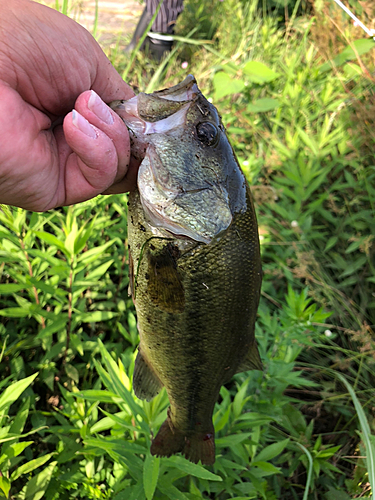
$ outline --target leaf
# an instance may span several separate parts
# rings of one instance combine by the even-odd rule
[[[271,460],[281,453],[287,445],[289,443],[289,439],[286,439],[272,444],[268,446],[262,450],[260,452],[254,459],[252,463],[255,465],[256,462],[261,461],[267,461]]]
[[[21,290],[27,289],[27,285],[23,284],[8,283],[6,284],[0,284],[0,294],[10,294],[15,293]]]
[[[326,252],[332,248],[334,246],[335,246],[338,240],[338,237],[336,236],[331,236],[328,240],[325,247],[324,252]]]
[[[2,438],[0,439],[0,443],[4,443],[7,442],[21,438],[26,437],[33,434],[37,433],[42,430],[49,428],[46,426],[40,426],[42,427],[35,428],[28,432],[24,434],[20,434],[18,433],[16,434],[8,432],[10,433],[8,433],[6,438]]]
[[[104,362],[108,371],[107,377],[109,376],[112,387],[112,392],[116,392],[127,404],[134,415],[141,414],[141,416],[145,416],[141,406],[135,401],[131,393],[125,386],[122,381],[120,377],[120,372],[118,367],[106,349],[103,343],[99,339],[98,343],[101,354]],[[138,423],[145,431],[147,427],[143,420]],[[105,374],[103,373],[98,370],[101,377]],[[98,364],[94,359],[95,364],[98,369]]]
[[[226,73],[222,71],[215,73],[213,80],[214,87],[215,91],[214,96],[215,100],[218,100],[228,95],[232,95],[241,92],[245,86],[244,82],[242,80],[238,80],[233,78]]]
[[[280,75],[271,69],[263,63],[256,61],[248,61],[245,65],[242,70],[249,78],[252,81],[259,84],[270,82],[278,78]]]
[[[13,458],[17,456],[24,451],[24,449],[31,445],[34,441],[25,441],[17,443],[13,443],[7,446],[5,453],[8,457],[9,458]]]
[[[234,446],[248,439],[251,435],[251,433],[241,433],[239,434],[234,434],[226,436],[225,437],[216,439],[216,443],[217,447],[222,447],[220,448]]]
[[[65,371],[68,377],[71,378],[77,385],[79,382],[79,373],[77,369],[72,365],[68,363],[65,366]]]
[[[96,281],[100,279],[105,273],[112,264],[114,261],[114,259],[111,259],[95,269],[86,276],[85,280],[90,281],[90,280],[94,280]]]
[[[107,429],[113,427],[113,425],[117,424],[134,432],[135,428],[134,424],[129,424],[125,419],[127,416],[125,412],[120,412],[118,415],[109,413],[102,409],[100,409],[102,413],[104,413],[111,422],[111,425],[108,425],[108,419],[103,419],[93,425],[90,429],[91,432],[100,432],[100,427],[104,427]]]
[[[11,484],[8,478],[4,476],[0,476],[0,488],[3,492],[6,498],[8,498]]]
[[[143,471],[143,480],[145,495],[147,500],[152,500],[154,495],[159,476],[160,458],[152,456],[149,452],[145,459]]]
[[[159,484],[158,489],[164,494],[166,499],[171,500],[189,500],[187,496],[181,491],[171,484]]]
[[[329,490],[325,495],[326,500],[352,500],[352,497],[347,494],[344,490],[339,490],[335,489],[330,486],[328,486]]]
[[[25,494],[25,499],[39,500],[43,498],[52,477],[53,472],[56,465],[57,465],[57,461],[55,461],[50,463],[47,467],[38,474],[28,481]]]
[[[30,461],[24,464],[19,467],[12,473],[11,477],[11,481],[15,480],[19,477],[24,474],[27,474],[37,468],[40,467],[50,459],[55,453],[50,453],[37,458]]]
[[[253,463],[252,464],[261,470],[267,473],[267,475],[280,473],[280,469],[276,467],[272,464],[268,462],[264,461],[257,461]]]
[[[309,492],[310,487],[313,475],[313,459],[310,452],[302,445],[301,444],[297,442],[297,446],[301,448],[307,456],[309,464],[307,471],[307,476],[303,500],[308,500]]]
[[[280,102],[276,99],[268,98],[263,98],[254,101],[247,106],[247,111],[257,113],[270,111],[276,109],[280,106]]]
[[[15,307],[11,307],[9,308],[5,308],[1,310],[0,311],[0,316],[11,317],[15,317],[19,318],[26,317],[30,314],[30,309],[28,308]]]
[[[49,324],[43,329],[40,330],[36,337],[36,338],[40,339],[44,339],[64,329],[67,323],[68,319],[68,315],[66,314],[58,314],[60,315],[56,317],[56,320]]]
[[[128,491],[128,496],[127,494],[126,500],[143,500],[144,496],[144,490],[142,482],[139,482],[137,485],[133,486],[132,491]]]
[[[71,343],[72,345],[83,358],[84,355],[84,349],[82,340],[80,335],[75,334],[71,334]]]
[[[343,376],[339,373],[337,373],[337,377],[343,382],[348,390],[351,397],[353,401],[355,407],[362,431],[363,439],[366,449],[366,463],[368,471],[368,479],[370,483],[372,492],[375,493],[375,445],[368,422],[366,416],[358,399],[352,387]]]
[[[77,321],[82,321],[80,322],[87,323],[105,321],[114,317],[118,316],[118,313],[117,313],[110,311],[94,311],[92,312],[77,314],[75,317]]]
[[[11,426],[9,431],[10,433],[21,434],[23,430],[29,414],[30,402],[30,397],[27,397],[22,405],[18,411],[16,416]]]
[[[319,67],[319,72],[324,72],[329,70],[333,67],[338,67],[344,64],[349,61],[357,58],[357,55],[360,56],[368,52],[375,47],[373,39],[360,39],[353,42],[354,49],[350,46],[348,46],[339,54],[331,61],[325,63]]]
[[[146,449],[145,447],[130,441],[126,441],[118,439],[90,438],[85,439],[85,444],[89,446],[97,447],[106,451],[122,451],[132,453],[130,454],[134,455],[134,453],[146,454]]]
[[[50,245],[55,246],[66,254],[68,252],[67,251],[63,243],[57,237],[50,233],[42,231],[36,231],[35,234],[42,240]]]
[[[190,475],[203,479],[214,481],[222,481],[222,478],[219,476],[210,472],[200,465],[192,463],[183,458],[179,456],[172,456],[165,460],[164,464],[167,465],[173,464],[177,468],[182,471]]]
[[[89,401],[98,402],[110,403],[114,403],[115,401],[120,399],[118,395],[108,391],[102,390],[84,390],[77,393],[73,393],[73,396],[79,397],[85,399]]]
[[[107,248],[113,244],[114,244],[115,240],[111,240],[106,243],[97,247],[88,250],[79,256],[77,260],[79,262],[85,262],[90,260],[94,260],[99,253],[102,256]]]
[[[15,402],[24,391],[33,381],[37,376],[38,372],[26,378],[16,382],[7,387],[3,393],[0,398],[0,412],[10,405]]]
[[[75,255],[79,254],[82,251],[91,235],[94,226],[97,218],[97,216],[96,215],[87,227],[83,226],[80,230],[77,237],[76,238],[74,244],[74,251]]]

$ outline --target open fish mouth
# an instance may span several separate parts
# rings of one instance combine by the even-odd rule
[[[114,101],[110,106],[119,113],[129,129],[130,133],[137,137],[143,135],[168,133],[172,130],[184,126],[186,119],[186,114],[191,104],[197,97],[200,92],[198,88],[194,77],[190,74],[183,82],[169,89],[159,91],[149,95],[144,93],[141,93],[126,101]],[[174,106],[171,101],[175,103]]]
[[[110,105],[120,114],[128,128],[132,143],[132,154],[142,161],[138,174],[138,187],[143,208],[152,227],[162,229],[177,237],[189,238],[195,241],[208,244],[219,233],[228,228],[232,220],[226,184],[227,179],[215,171],[219,162],[213,163],[210,158],[210,147],[214,147],[220,140],[219,118],[216,111],[204,98],[198,88],[194,77],[190,74],[184,81],[174,87],[148,95],[142,93],[127,101],[118,101]],[[207,144],[202,146],[199,137],[202,133],[208,135]]]

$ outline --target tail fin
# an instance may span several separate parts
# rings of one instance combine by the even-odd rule
[[[186,459],[198,464],[199,459],[203,465],[212,465],[215,461],[215,451],[214,430],[208,433],[196,432],[192,431],[187,433],[175,428],[168,417],[166,421],[162,425],[151,446],[151,455],[168,457],[179,452],[183,453]]]

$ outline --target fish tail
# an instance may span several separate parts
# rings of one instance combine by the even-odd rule
[[[168,416],[166,421],[162,425],[151,446],[151,454],[158,456],[168,457],[179,452],[185,455],[186,459],[194,463],[200,462],[205,465],[212,465],[215,461],[215,448],[214,431],[212,425],[212,432],[205,433],[199,432],[191,432],[187,433],[174,427]]]
[[[195,433],[186,438],[185,439],[185,444],[183,452],[185,456],[185,458],[194,463],[198,463],[200,460],[203,465],[212,465],[215,461],[215,446],[214,431],[207,433]]]
[[[162,425],[159,430],[155,438],[153,439],[150,450],[152,455],[167,457],[182,451],[185,445],[185,438],[184,433],[174,428],[168,417]]]

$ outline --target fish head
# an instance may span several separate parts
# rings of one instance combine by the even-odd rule
[[[195,241],[207,244],[230,226],[235,213],[246,210],[246,180],[240,169],[217,110],[201,93],[193,76],[189,75],[184,81],[174,87],[150,94],[142,93],[128,101],[118,101],[110,105],[122,117],[128,128],[131,139],[133,154],[142,161],[138,174],[138,187],[143,208],[151,226],[155,228],[161,228],[177,238],[189,238]]]

